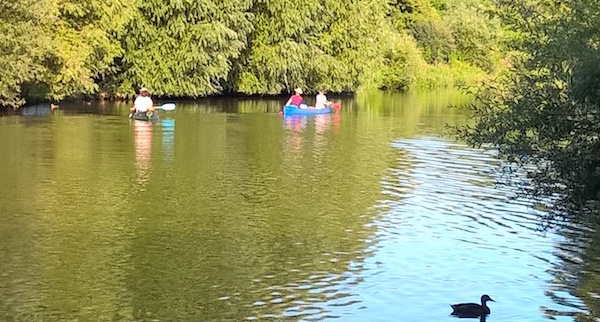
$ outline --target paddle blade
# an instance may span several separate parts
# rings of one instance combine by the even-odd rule
[[[175,109],[176,107],[175,103],[166,103],[159,107],[162,110],[167,111],[171,111]]]
[[[341,103],[334,103],[333,105],[333,109],[337,111],[339,111],[341,108]]]

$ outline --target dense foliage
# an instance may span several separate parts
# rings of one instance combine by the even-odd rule
[[[358,87],[362,78],[372,62],[380,56],[381,42],[386,40],[385,33],[389,30],[385,17],[386,1],[314,0],[299,2],[284,0],[266,1],[260,0],[255,3],[253,10],[255,17],[255,29],[251,36],[250,45],[243,57],[236,63],[232,81],[234,91],[250,94],[258,93],[276,94],[298,86],[315,89],[320,86],[328,86],[335,91],[352,91]]]
[[[82,2],[75,0],[20,0],[16,1],[3,1],[0,6],[0,63],[4,67],[0,72],[0,104],[16,107],[24,103],[24,98],[32,100],[41,99],[59,100],[70,96],[95,93],[98,88],[97,79],[102,77],[114,69],[114,59],[123,55],[123,49],[116,36],[135,9],[132,0],[93,0]]]
[[[524,193],[551,210],[551,221],[558,219],[578,219],[577,214],[597,215],[600,196],[600,112],[599,108],[600,98],[600,8],[594,0],[568,0],[559,2],[540,0],[501,1],[498,13],[506,24],[514,31],[513,46],[515,51],[510,72],[500,79],[477,92],[478,104],[473,106],[478,118],[477,126],[462,129],[462,135],[474,145],[489,143],[499,148],[500,153],[509,163],[509,169],[519,171],[507,171],[509,184],[518,184]],[[518,173],[527,174],[516,179]]]
[[[109,83],[115,93],[134,93],[134,89],[143,86],[150,88],[154,95],[183,96],[197,96],[220,93],[222,80],[227,79],[233,60],[237,59],[247,46],[247,38],[253,27],[251,21],[252,15],[249,11],[253,1],[226,0],[182,1],[160,0],[150,0],[141,2],[135,16],[128,24],[122,38],[125,54],[119,64],[120,73]]]
[[[495,71],[498,66],[502,41],[496,36],[501,28],[493,19],[481,13],[489,9],[489,0],[311,0],[303,2],[284,0],[146,0],[86,0],[13,0],[0,3],[0,61],[5,68],[0,71],[0,105],[16,107],[35,100],[57,100],[84,95],[100,95],[104,97],[132,97],[140,86],[149,87],[154,96],[193,97],[224,93],[265,94],[286,93],[299,85],[311,91],[324,86],[335,92],[353,92],[365,87],[400,90],[417,87],[451,86],[460,81],[476,81]]]
[[[42,18],[46,13],[41,9],[46,7],[47,0],[43,1],[30,0],[10,3],[6,1],[0,2],[0,65],[4,67],[0,71],[0,104],[10,106],[17,106],[24,103],[21,95],[23,86],[28,83],[42,80],[44,76],[43,69],[40,63],[50,50],[51,39],[45,34],[41,25],[33,22],[43,22]]]

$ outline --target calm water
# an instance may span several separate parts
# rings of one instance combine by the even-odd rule
[[[556,232],[540,232],[537,214],[523,201],[511,201],[512,192],[494,187],[495,152],[472,149],[443,135],[447,124],[466,124],[470,118],[467,112],[447,106],[467,100],[459,95],[449,92],[421,94],[368,94],[342,100],[342,113],[308,118],[283,118],[276,113],[282,100],[243,100],[227,99],[180,102],[176,111],[162,114],[160,123],[129,122],[127,105],[94,105],[64,104],[57,110],[29,109],[21,115],[0,117],[0,321],[240,321],[247,320],[304,321],[327,320],[354,321],[451,321],[449,303],[477,301],[484,292],[495,298],[487,321],[597,321],[600,310],[600,234],[594,229],[570,226]]]

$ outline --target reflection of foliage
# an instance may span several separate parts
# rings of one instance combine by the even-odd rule
[[[179,104],[171,161],[162,158],[164,130],[154,124],[151,155],[152,175],[142,188],[136,181],[134,126],[114,126],[113,118],[100,118],[83,115],[68,118],[74,122],[55,122],[16,131],[7,125],[1,129],[11,153],[0,154],[3,183],[0,188],[8,203],[0,203],[2,213],[21,214],[0,226],[0,240],[7,246],[0,249],[2,271],[11,273],[0,280],[0,297],[13,299],[0,302],[0,310],[8,320],[170,320],[197,321],[242,320],[251,315],[276,314],[304,306],[305,311],[326,301],[343,298],[354,283],[359,283],[364,258],[370,255],[366,249],[376,227],[365,225],[382,213],[373,207],[381,197],[381,177],[398,156],[389,147],[389,139],[411,134],[422,126],[440,131],[446,122],[465,121],[464,111],[452,110],[436,119],[427,114],[445,107],[453,96],[446,93],[416,93],[404,95],[377,92],[357,99],[344,97],[341,124],[336,124],[335,115],[325,115],[330,121],[317,124],[317,119],[309,119],[307,129],[295,134],[285,128],[281,118],[264,113],[273,102],[245,100],[203,100],[203,105]],[[301,152],[293,157],[283,139],[298,135]],[[203,108],[255,114],[220,113],[200,114]],[[2,122],[18,122],[18,118],[2,118]],[[338,290],[335,294],[324,292],[325,287]],[[363,113],[364,117],[352,118],[350,113]],[[32,317],[17,314],[30,311]],[[29,199],[19,195],[25,190]],[[373,115],[390,115],[384,119]],[[261,300],[265,305],[252,305]]]
[[[542,311],[547,317],[552,319],[561,316],[574,316],[574,321],[581,322],[597,321],[600,316],[600,254],[597,246],[600,236],[598,229],[581,229],[575,225],[559,233],[566,239],[558,244],[554,254],[559,260],[550,271],[553,277],[546,294],[555,303],[564,308],[559,310],[542,307]]]
[[[583,301],[588,309],[588,314],[578,314],[575,320],[579,322],[598,321],[600,318],[600,246],[600,227],[596,226],[594,231],[586,230],[584,234],[587,238],[588,243],[580,245],[586,250],[582,258],[584,265],[578,273],[580,280],[576,292],[577,296]]]
[[[574,213],[597,214],[597,206],[600,195],[600,169],[599,148],[600,114],[598,108],[600,93],[597,81],[600,77],[599,41],[600,37],[600,9],[594,0],[548,1],[512,1],[500,1],[501,17],[520,36],[514,39],[514,46],[522,53],[513,59],[511,72],[497,82],[476,92],[479,102],[473,106],[479,122],[476,126],[464,128],[459,133],[472,145],[490,143],[497,147],[504,158],[514,166],[523,168],[527,175],[526,180],[509,182],[521,187],[523,193],[549,208],[551,212],[550,221],[558,219],[557,214],[569,214],[569,219],[575,219]],[[548,198],[553,198],[561,196],[562,203],[548,202]]]

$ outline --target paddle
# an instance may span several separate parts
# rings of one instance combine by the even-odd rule
[[[165,111],[171,111],[175,110],[176,106],[175,103],[166,103],[160,106],[156,106],[153,108],[158,109]],[[130,119],[133,115],[133,113],[130,113],[129,116]]]
[[[167,103],[160,106],[155,107],[155,109],[160,109],[164,111],[171,111],[175,110],[176,107],[175,103]]]

